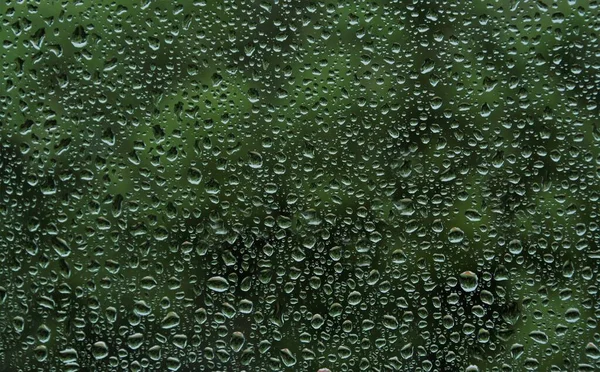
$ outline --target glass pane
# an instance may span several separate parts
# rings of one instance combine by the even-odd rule
[[[4,0],[0,6],[0,181],[0,371],[590,371],[600,369],[600,334],[598,330],[600,139],[598,102],[600,85],[599,2],[579,0],[503,1],[309,1],[293,0],[75,1]]]

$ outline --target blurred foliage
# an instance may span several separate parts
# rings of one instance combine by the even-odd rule
[[[0,370],[5,371],[202,371],[323,370],[340,371],[591,371],[599,368],[598,300],[600,136],[598,127],[600,11],[598,1],[331,1],[278,0],[218,1],[65,1],[6,0],[1,4],[0,159]]]

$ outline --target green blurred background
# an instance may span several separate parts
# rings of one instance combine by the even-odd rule
[[[260,1],[6,1],[2,2],[0,120],[0,216],[0,370],[5,371],[239,371],[243,370],[344,371],[591,371],[599,368],[598,227],[600,160],[598,119],[600,10],[596,1]]]

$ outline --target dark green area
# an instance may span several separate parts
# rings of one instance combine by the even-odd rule
[[[599,4],[595,1],[299,1],[5,1],[0,6],[0,63],[0,371],[263,371],[316,371],[323,367],[334,371],[591,371],[600,368],[598,320],[600,139],[598,102],[600,81]]]

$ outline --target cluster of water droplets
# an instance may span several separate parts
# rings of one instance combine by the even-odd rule
[[[0,56],[0,370],[255,371],[287,370],[302,371],[591,371],[599,368],[598,302],[600,131],[597,127],[600,56],[597,1],[319,1],[71,1],[56,2],[8,0],[1,5]]]

